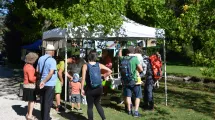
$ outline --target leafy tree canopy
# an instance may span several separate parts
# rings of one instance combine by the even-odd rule
[[[122,17],[120,16],[124,15],[126,10],[125,6],[127,2],[125,1],[127,0],[60,0],[62,1],[47,0],[43,1],[39,0],[31,1],[31,0],[25,3],[29,10],[31,10],[34,17],[38,18],[42,17],[51,22],[53,27],[66,27],[67,24],[72,23],[73,23],[73,27],[74,27],[82,25],[87,25],[91,30],[95,28],[95,26],[100,25],[104,25],[103,32],[108,33],[112,29],[119,28],[122,23]]]
[[[52,0],[14,0],[9,12],[16,17],[18,22],[12,22],[12,24],[7,24],[12,28],[14,27],[22,33],[22,40],[26,41],[36,37],[41,36],[42,31],[56,27],[67,27],[68,23],[73,23],[73,27],[83,25],[87,25],[90,30],[95,30],[97,25],[102,25],[104,26],[102,30],[106,33],[109,33],[113,29],[119,28],[122,23],[122,14],[137,22],[153,27],[165,28],[167,45],[168,50],[172,50],[184,55],[190,57],[195,65],[214,66],[215,62],[214,58],[215,44],[214,38],[215,38],[215,0],[58,0],[60,1]]]

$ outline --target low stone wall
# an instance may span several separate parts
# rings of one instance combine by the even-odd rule
[[[196,82],[209,83],[215,83],[215,79],[209,78],[201,78],[190,76],[180,76],[172,75],[168,75],[167,78],[167,80],[176,81],[192,82]]]

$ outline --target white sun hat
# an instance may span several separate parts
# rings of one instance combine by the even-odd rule
[[[49,44],[48,44],[45,50],[48,51],[54,51],[55,49],[55,47],[53,45]]]

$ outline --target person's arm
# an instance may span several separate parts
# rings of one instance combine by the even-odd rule
[[[64,61],[61,61],[60,63],[60,67],[58,69],[58,77],[61,82],[62,86],[64,81],[63,77],[63,73],[65,66]]]
[[[117,56],[122,57],[122,48],[120,48],[119,51],[119,55]]]
[[[54,74],[55,70],[50,70],[50,71],[47,76],[42,82],[44,82],[45,83],[49,81],[53,74]]]
[[[108,77],[112,72],[113,71],[109,69],[109,68],[102,64],[99,64],[101,70],[102,69],[106,71],[107,72],[102,75],[103,77],[104,75],[104,78]]]
[[[107,64],[105,66],[109,68],[112,68],[112,62],[111,58],[108,57],[107,60]]]
[[[30,67],[29,67],[27,71],[28,77],[29,82],[31,83],[35,83],[36,82],[35,69],[32,67],[34,66]]]
[[[39,64],[37,64],[36,71],[38,74],[39,72]]]
[[[36,71],[38,74],[39,72],[39,67],[40,59],[39,59],[37,64]]]
[[[85,80],[86,76],[87,66],[85,63],[82,68],[82,74],[81,87],[82,94],[84,94],[84,88]]]
[[[48,75],[46,77],[42,82],[44,83],[48,82],[51,78],[53,74],[54,74],[57,67],[56,65],[56,61],[54,59],[50,59],[53,61],[50,61],[50,66]],[[48,64],[48,59],[47,62]]]
[[[142,65],[140,64],[138,64],[137,67],[138,72],[142,72],[143,70]]]
[[[60,69],[58,71],[58,76],[62,84],[64,82],[63,77],[63,71],[64,70]]]
[[[74,78],[67,72],[67,77],[71,80]]]

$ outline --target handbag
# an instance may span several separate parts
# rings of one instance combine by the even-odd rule
[[[35,89],[37,96],[40,92],[40,84],[42,76],[43,71],[45,66],[45,63],[48,58],[50,58],[50,56],[46,58],[44,62],[44,65],[43,65],[41,73],[37,72],[35,73],[36,75],[35,74],[36,78],[36,87]]]
[[[23,83],[20,83],[19,93],[19,97],[22,97],[23,95]]]

